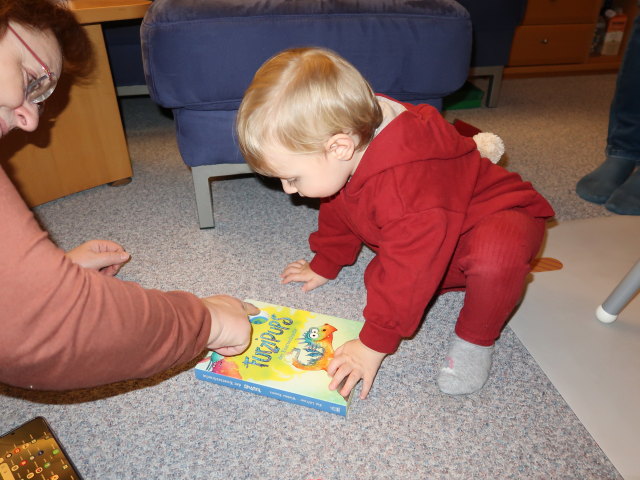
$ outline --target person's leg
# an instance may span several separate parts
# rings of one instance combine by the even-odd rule
[[[447,394],[465,394],[472,393],[482,388],[489,375],[494,344],[506,322],[522,296],[527,275],[530,271],[530,263],[538,252],[544,235],[545,223],[543,219],[534,219],[521,210],[510,210],[497,213],[486,218],[472,230],[461,237],[449,271],[442,285],[444,290],[464,286],[466,291],[464,305],[460,313],[448,353],[438,379],[439,388]]]
[[[611,211],[624,214],[640,214],[640,173],[633,171],[640,165],[640,15],[635,20],[620,70],[618,75],[615,94],[611,105],[606,149],[605,151],[606,159],[598,168],[581,179],[576,186],[576,192],[581,198],[594,203],[603,204]]]

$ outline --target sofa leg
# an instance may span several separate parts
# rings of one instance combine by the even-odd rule
[[[486,94],[485,95],[485,106],[488,107],[493,108],[497,107],[499,97],[501,88],[504,66],[486,66],[484,67],[472,67],[469,72],[469,77],[489,77],[489,82]]]
[[[192,167],[192,174],[194,187],[197,211],[199,223],[201,229],[208,228],[213,228],[215,225],[213,215],[213,208],[209,177],[206,166],[202,167]]]
[[[485,103],[487,107],[493,108],[497,107],[498,101],[500,95],[502,82],[503,67],[501,66],[499,67],[495,67],[496,69],[493,75],[490,76],[488,91],[486,101]]]
[[[211,228],[215,226],[214,220],[211,187],[209,179],[213,177],[228,176],[247,174],[251,174],[252,171],[246,163],[240,163],[236,164],[227,164],[207,165],[191,167],[195,193],[196,204],[200,229]]]

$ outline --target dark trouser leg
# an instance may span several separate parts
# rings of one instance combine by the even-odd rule
[[[616,91],[611,105],[606,149],[605,150],[606,159],[598,168],[581,179],[576,186],[576,192],[581,198],[594,203],[605,204],[606,208],[617,213],[624,214],[640,215],[640,171],[636,168],[640,160],[640,16],[636,16],[625,54],[617,79]]]

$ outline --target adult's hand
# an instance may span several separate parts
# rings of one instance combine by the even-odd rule
[[[201,299],[210,312],[212,323],[207,348],[225,356],[232,356],[242,353],[249,346],[252,328],[247,315],[257,315],[260,310],[253,305],[227,295],[216,295]]]
[[[82,267],[99,271],[101,273],[110,276],[115,276],[123,265],[130,259],[130,255],[118,243],[107,240],[91,240],[80,245],[65,254],[72,262]]]

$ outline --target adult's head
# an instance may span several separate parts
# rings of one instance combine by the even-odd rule
[[[81,77],[87,76],[92,68],[92,51],[91,44],[83,28],[77,22],[72,12],[57,0],[0,0],[0,138],[16,127],[30,132],[37,127],[39,119],[39,104],[51,94],[63,70],[67,73]]]

